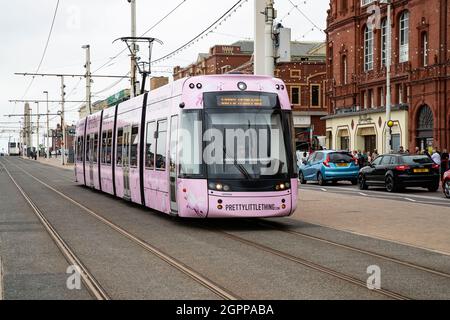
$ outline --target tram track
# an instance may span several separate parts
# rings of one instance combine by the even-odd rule
[[[345,282],[370,290],[365,282],[341,272],[333,270],[327,267],[299,257],[290,254],[270,247],[257,242],[246,239],[222,230],[216,230],[217,233],[235,241],[262,251],[282,258],[308,268],[333,277]],[[380,289],[371,291],[395,300],[412,300],[410,298],[398,293],[384,289]]]
[[[329,268],[311,261],[293,255],[238,236],[227,232],[218,227],[213,227],[217,230],[206,229],[222,235],[228,238],[246,245],[296,263],[322,273],[324,273],[344,281],[364,288],[368,290],[367,283],[350,275]],[[285,230],[268,221],[256,220],[258,225],[268,229],[323,243],[332,246],[386,261],[398,264],[409,268],[450,279],[450,274],[413,263],[405,261],[392,257],[340,243],[330,240],[314,236],[293,230]],[[22,171],[44,186],[70,201],[123,235],[153,253],[154,250],[160,250],[152,246],[103,217],[71,198],[45,183],[18,166],[13,164]],[[213,288],[209,288],[219,296],[225,299],[242,299],[233,294],[222,288],[215,283]],[[375,290],[375,292],[390,298],[398,300],[409,300],[410,298],[404,295],[385,289]],[[255,220],[250,220],[246,220],[254,226]],[[171,260],[166,261],[163,256],[161,259],[171,264]],[[206,228],[203,224],[200,228]],[[175,262],[180,262],[175,259]]]
[[[93,275],[63,238],[61,236],[47,219],[43,213],[35,203],[17,182],[3,163],[0,162],[1,166],[21,194],[45,229],[57,246],[65,258],[69,265],[76,266],[79,268],[81,279],[92,296],[98,300],[110,300],[110,296],[102,287]]]
[[[440,271],[427,267],[388,256],[371,251],[340,243],[330,240],[293,230],[288,230],[282,229],[276,226],[269,222],[263,221],[258,221],[258,225],[265,227],[269,230],[273,230],[292,235],[306,239],[312,240],[327,244],[336,247],[368,256],[376,258],[414,269],[449,279],[450,279],[450,273]]]
[[[108,219],[97,213],[74,199],[59,191],[22,168],[13,163],[8,160],[4,160],[14,166],[31,178],[64,199],[77,206],[94,218],[106,225],[126,238],[135,244],[139,246],[168,264],[209,290],[221,299],[228,300],[242,300],[242,297],[230,291],[201,274],[169,254],[134,235]],[[29,204],[32,205],[32,208],[39,212],[42,219],[41,221],[46,221],[51,226],[40,211],[38,207],[34,204],[30,198],[16,182],[10,174],[8,169],[2,164],[11,179],[19,189]],[[51,232],[57,233],[52,226]],[[64,241],[59,235],[57,238],[64,242]],[[67,245],[62,247],[68,247]],[[79,265],[75,263],[74,265]]]

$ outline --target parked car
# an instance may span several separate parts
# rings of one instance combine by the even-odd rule
[[[359,181],[359,188],[362,190],[367,190],[369,186],[384,186],[388,192],[395,192],[408,187],[422,187],[427,189],[431,192],[435,192],[439,189],[440,179],[440,167],[431,160],[428,156],[424,155],[387,154],[378,157],[368,166],[361,169],[358,179]]]
[[[444,193],[447,198],[450,198],[450,170],[444,174],[443,181],[443,189]]]
[[[356,186],[359,172],[359,168],[357,160],[349,152],[343,151],[323,150],[325,151],[318,151],[310,155],[300,168],[299,175],[300,183],[305,184],[309,181],[317,181],[322,186],[328,182],[349,181]]]

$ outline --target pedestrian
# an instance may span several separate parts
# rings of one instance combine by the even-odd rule
[[[365,168],[365,162],[364,157],[361,151],[359,150],[357,151],[357,155],[358,163],[361,170],[364,166]]]
[[[420,148],[419,147],[415,147],[415,155],[420,155],[421,153]]]
[[[376,159],[379,155],[377,150],[376,148],[372,154],[372,161]]]
[[[447,149],[443,149],[443,151],[441,157],[441,171],[442,177],[449,169],[449,154]]]
[[[405,154],[404,148],[405,147],[401,146],[399,148],[399,154]]]
[[[367,154],[367,159],[368,163],[371,163],[373,161],[372,154],[373,153],[369,152]]]
[[[440,165],[441,165],[441,157],[438,151],[436,150],[438,149],[434,149],[431,158],[434,162],[435,164]]]

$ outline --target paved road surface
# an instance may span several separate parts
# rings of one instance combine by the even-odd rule
[[[0,213],[0,255],[3,267],[1,279],[4,299],[30,298],[35,299],[93,299],[93,291],[86,287],[72,292],[65,287],[67,276],[65,272],[69,263],[38,221],[35,214],[10,179],[10,174],[37,209],[47,220],[110,299],[218,299],[226,298],[259,299],[450,299],[450,256],[302,222],[295,218],[198,221],[175,219],[74,184],[71,172],[22,159],[5,157],[0,159],[0,179],[2,207]],[[375,265],[381,269],[381,290],[369,290],[366,285],[369,276],[367,268]]]

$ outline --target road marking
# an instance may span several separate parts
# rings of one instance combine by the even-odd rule
[[[402,198],[404,199],[411,202],[416,202],[418,201],[410,198]]]
[[[323,188],[320,189],[324,192],[327,192],[327,189]]]
[[[360,195],[365,196],[369,196],[369,195],[365,193],[359,192]]]

